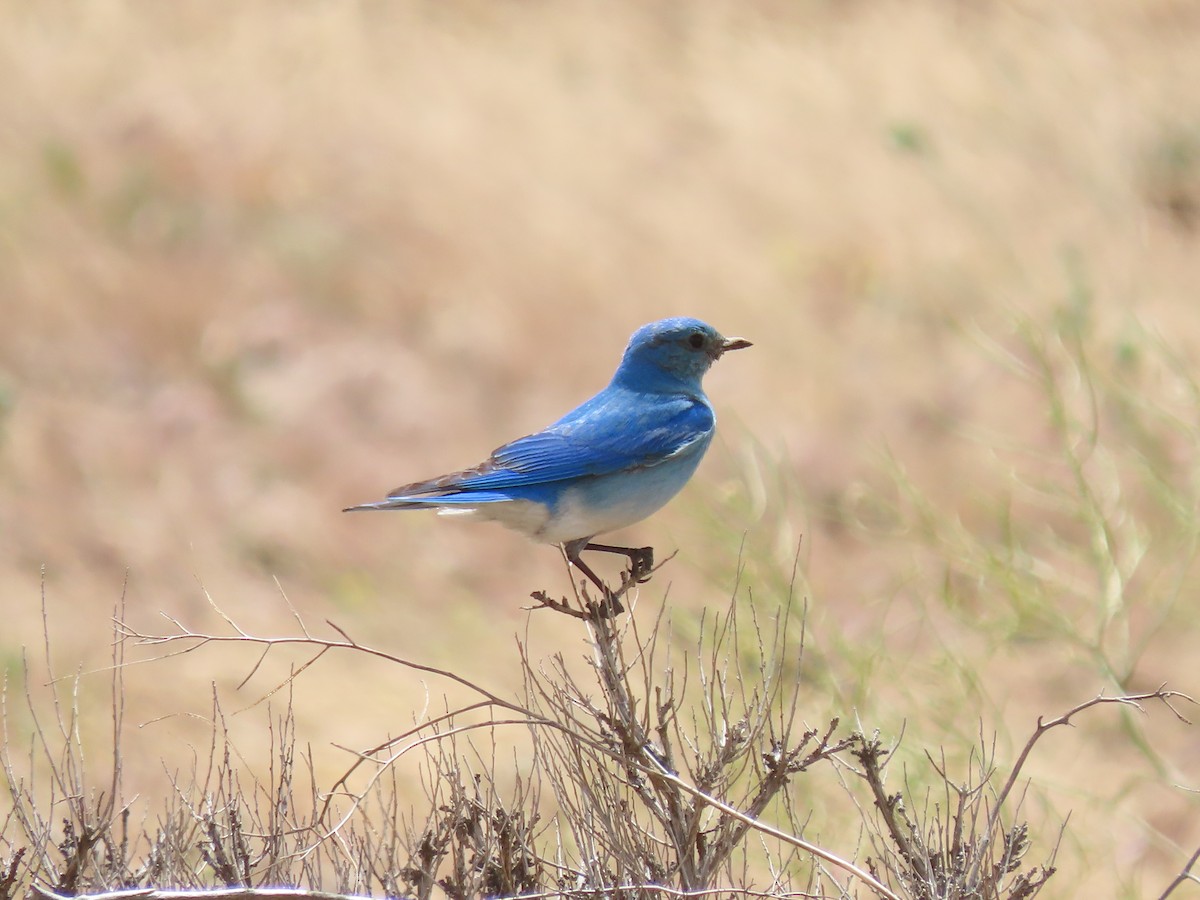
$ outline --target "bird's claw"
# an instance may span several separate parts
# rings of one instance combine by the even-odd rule
[[[579,567],[602,596],[598,599],[592,599],[588,592],[590,588],[587,582],[580,580],[577,598],[582,608],[571,607],[566,600],[553,600],[544,592],[539,591],[531,595],[539,604],[534,608],[548,608],[581,619],[596,621],[612,619],[626,611],[621,601],[624,596],[648,581],[656,569],[653,547],[628,548],[589,544],[585,546],[564,545],[569,565]],[[630,566],[621,573],[621,583],[615,590],[607,585],[578,558],[579,551],[584,549],[621,553],[629,558]],[[672,552],[660,566],[674,557]]]
[[[653,547],[632,548],[630,552],[630,569],[628,576],[631,583],[643,584],[649,581],[654,568],[654,554]]]

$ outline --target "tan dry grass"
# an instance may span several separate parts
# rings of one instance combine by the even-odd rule
[[[271,631],[288,627],[271,576],[315,619],[328,615],[398,650],[489,675],[493,643],[524,627],[519,607],[529,589],[564,584],[554,553],[495,530],[457,528],[415,517],[344,518],[335,510],[409,479],[473,461],[494,444],[541,425],[604,383],[631,328],[660,315],[689,312],[756,341],[754,352],[725,362],[709,379],[724,431],[694,488],[632,537],[698,562],[727,554],[697,522],[712,513],[714,496],[733,497],[751,438],[781,464],[811,503],[768,489],[763,519],[724,520],[783,565],[801,531],[817,623],[887,650],[874,664],[884,681],[915,669],[930,649],[927,620],[898,587],[914,576],[909,549],[850,535],[822,510],[853,507],[885,444],[923,489],[982,527],[1002,479],[960,432],[978,428],[1025,446],[1047,443],[1040,397],[1003,376],[962,332],[964,324],[1008,342],[1011,308],[1045,319],[1081,282],[1090,290],[1100,343],[1117,344],[1136,319],[1163,333],[1185,358],[1196,352],[1196,235],[1167,204],[1197,187],[1160,161],[1200,126],[1200,16],[1192,2],[931,3],[662,5],[336,4],[2,4],[0,35],[0,388],[10,408],[0,425],[3,653],[38,639],[37,568],[45,563],[57,651],[68,667],[107,659],[105,619],[129,570],[131,615],[206,615],[199,581],[241,620]],[[1046,644],[978,648],[984,681],[1010,680],[985,714],[1019,728],[1092,692],[1096,672]],[[371,743],[380,717],[406,719],[421,690],[362,668],[326,668],[299,726],[315,742]],[[1157,877],[1179,864],[1163,841],[1196,842],[1195,813],[1173,796],[1131,806],[1111,838],[1116,872]],[[237,683],[245,664],[201,655],[131,675],[137,720],[207,706],[207,682]],[[1144,678],[1194,679],[1195,632],[1159,634]],[[1061,736],[1045,772],[1082,760],[1064,794],[1092,788],[1114,771]],[[686,564],[669,569],[679,603],[708,597],[707,576]],[[534,620],[534,641],[575,647],[568,625]],[[174,731],[141,747],[151,761],[170,752]],[[966,647],[974,639],[951,622],[939,640]],[[371,718],[339,701],[352,690]],[[1196,761],[1194,736],[1175,760]]]

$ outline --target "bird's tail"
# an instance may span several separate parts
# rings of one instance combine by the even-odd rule
[[[404,510],[437,509],[443,511],[465,511],[483,504],[508,502],[514,499],[510,494],[494,491],[465,492],[425,496],[399,495],[395,494],[379,501],[352,506],[344,509],[344,512],[370,510]]]
[[[400,510],[431,509],[438,508],[439,504],[411,499],[397,498],[389,498],[384,500],[351,506],[343,509],[343,512],[374,510]]]

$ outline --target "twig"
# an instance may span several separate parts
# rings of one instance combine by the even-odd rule
[[[913,870],[913,874],[923,883],[933,885],[928,854],[904,809],[902,794],[888,795],[884,785],[880,761],[891,752],[883,749],[881,741],[876,737],[870,739],[860,735],[859,748],[853,752],[863,766],[863,774],[872,792],[876,806],[899,853],[900,858]]]
[[[734,887],[726,886],[686,890],[655,883],[635,883],[593,888],[580,887],[524,894],[520,895],[520,900],[549,900],[566,897],[577,898],[594,896],[607,898],[619,895],[636,896],[644,893],[660,895],[681,900],[718,895],[734,897],[761,898],[765,900],[823,900],[825,894],[815,894],[805,891],[760,890],[746,887]]]
[[[550,597],[545,591],[540,590],[531,593],[531,598],[537,601],[537,605],[524,608],[530,611],[541,609],[547,609],[586,621],[612,618],[624,611],[616,594],[604,601],[599,602],[587,600],[582,610],[574,608],[566,599],[556,600]]]
[[[1200,878],[1192,870],[1200,859],[1200,848],[1199,846],[1189,859],[1186,864],[1177,876],[1164,891],[1157,900],[1165,900],[1181,885],[1189,881],[1200,884]]]
[[[1171,703],[1172,699],[1178,698],[1195,705],[1195,700],[1187,694],[1166,689],[1164,684],[1157,689],[1149,692],[1111,697],[1101,694],[1072,708],[1065,713],[1046,722],[1039,715],[1036,728],[1021,751],[1009,777],[995,799],[992,810],[983,833],[981,849],[986,847],[995,833],[1007,798],[1019,779],[1023,768],[1035,745],[1046,732],[1056,727],[1070,724],[1072,717],[1094,706],[1105,704],[1117,704],[1131,706],[1143,712],[1142,701],[1159,700],[1182,722],[1191,724]],[[971,877],[978,877],[978,867],[985,854],[981,852],[977,858]]]
[[[374,898],[301,889],[279,888],[229,888],[185,890],[133,889],[78,895],[61,894],[35,883],[30,889],[32,894],[45,900],[136,900],[374,900]]]
[[[745,814],[733,807],[702,792],[677,776],[661,770],[658,776],[674,785],[687,794],[754,829],[813,855],[853,875],[881,896],[890,900],[902,899],[869,873],[854,864],[817,845],[766,824]]]
[[[518,720],[499,720],[451,729],[453,733],[500,724],[524,724],[559,731],[571,740],[608,756],[628,769],[661,784],[669,784],[679,791],[747,826],[819,858],[857,878],[886,900],[900,900],[895,894],[865,870],[823,848],[768,825],[701,790],[668,770],[653,752],[630,753],[631,747],[609,747],[567,724],[540,715],[449,670],[409,660],[358,642],[343,628],[327,620],[328,624],[342,639],[316,638],[299,618],[300,636],[268,637],[250,634],[209,599],[210,603],[233,633],[219,634],[193,631],[174,617],[165,616],[178,630],[167,634],[148,634],[120,621],[116,623],[118,637],[148,646],[186,644],[181,650],[161,655],[160,659],[194,651],[210,643],[244,643],[260,645],[263,649],[252,670],[256,672],[266,654],[276,646],[293,645],[316,647],[318,651],[301,672],[330,650],[354,650],[416,671],[439,676],[474,691],[482,700],[464,709],[491,707],[517,714]],[[634,707],[626,685],[621,682],[624,670],[616,654],[617,635],[613,630],[609,601],[632,589],[635,583],[627,577],[618,592],[601,606],[577,594],[585,613],[570,608],[570,614],[586,620],[591,627],[598,668],[605,675],[606,691],[614,702],[623,698],[629,707],[617,714],[627,722],[634,720]],[[321,900],[340,896],[294,890],[269,894],[239,889],[213,892],[181,892],[137,891],[100,895],[91,900],[125,900],[132,897],[153,900],[190,900],[194,897],[210,900],[250,896],[259,900],[292,897]],[[373,755],[450,718],[444,716],[362,754],[336,785],[344,786],[351,772]],[[417,738],[387,759],[378,760],[381,772],[412,748],[446,736],[438,733]],[[325,834],[331,837],[348,819],[346,815]],[[326,816],[333,792],[329,793],[320,819]],[[649,751],[648,741],[637,741],[639,751]],[[39,888],[46,900],[55,900],[55,896]],[[557,609],[560,601],[549,601],[546,605]],[[351,795],[355,807],[363,797]],[[680,823],[687,817],[669,817]],[[289,683],[299,673],[294,671],[288,678]]]
[[[228,888],[185,890],[132,889],[89,894],[71,895],[60,894],[40,885],[33,885],[30,892],[43,900],[377,900],[371,897],[287,888]],[[817,896],[806,892],[797,891],[789,892],[761,891],[748,888],[718,887],[698,890],[686,891],[659,884],[647,883],[597,888],[578,888],[521,894],[521,900],[547,900],[564,897],[611,896],[617,892],[630,895],[655,894],[680,900],[718,895],[737,896],[767,900],[803,900]]]
[[[334,640],[312,636],[305,628],[302,636],[269,637],[249,634],[235,624],[230,624],[237,633],[228,635],[194,632],[172,617],[164,616],[180,630],[173,634],[155,635],[138,631],[124,622],[116,623],[120,636],[134,641],[139,645],[153,646],[184,642],[195,642],[188,646],[166,656],[172,656],[195,651],[210,643],[246,643],[262,645],[267,650],[286,645],[315,646],[323,653],[335,649],[354,650],[417,671],[445,678],[475,692],[497,706],[514,712],[534,716],[529,711],[510,701],[504,699],[474,682],[449,670],[412,661],[361,643],[350,637],[346,630],[329,620],[325,622],[342,636],[344,640]],[[256,669],[261,663],[261,659],[254,664]],[[300,671],[313,663],[315,659],[304,666]]]

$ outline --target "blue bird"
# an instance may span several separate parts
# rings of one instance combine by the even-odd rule
[[[497,448],[488,460],[472,468],[396,488],[384,500],[351,507],[344,511],[436,509],[440,513],[496,521],[541,542],[561,545],[567,558],[609,598],[613,593],[579,556],[584,549],[621,554],[630,558],[632,580],[645,581],[653,567],[653,548],[629,548],[591,542],[593,537],[638,522],[659,509],[687,483],[707,449],[715,430],[715,413],[701,386],[702,377],[725,352],[752,346],[742,338],[727,338],[695,318],[677,317],[646,324],[633,334],[609,386],[546,428]]]

